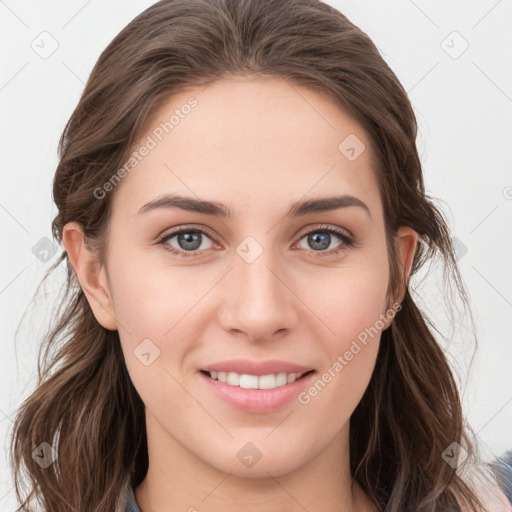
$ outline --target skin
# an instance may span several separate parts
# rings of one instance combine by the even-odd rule
[[[320,376],[346,351],[362,330],[373,325],[395,300],[399,303],[403,296],[386,298],[389,276],[382,204],[372,164],[371,141],[358,123],[325,96],[276,78],[230,77],[203,89],[193,88],[171,97],[148,122],[141,141],[193,95],[199,104],[126,176],[115,190],[106,259],[102,265],[84,244],[81,227],[74,222],[64,226],[63,241],[69,258],[98,322],[108,329],[117,329],[131,378],[146,407],[149,459],[149,473],[134,493],[142,511],[234,511],[243,506],[245,511],[346,511],[376,511],[358,485],[351,486],[349,463],[349,419],[369,384],[379,347],[380,332],[305,406],[295,400],[274,413],[243,412],[213,396],[196,372],[207,364],[240,357],[254,360],[281,359],[315,368]],[[169,207],[138,214],[143,205],[166,192],[221,202],[234,211],[231,220]],[[174,227],[208,228],[214,236],[205,235],[198,256],[182,259],[169,253],[156,239]],[[283,216],[294,201],[331,196],[335,194],[351,194],[367,204],[370,214],[356,205],[288,220]],[[306,234],[318,231],[321,224],[348,230],[358,243],[335,255],[321,255],[343,246],[343,241],[332,233],[328,248],[315,251]],[[404,226],[397,233],[398,258],[408,278],[417,241],[416,232]],[[337,147],[349,134],[356,134],[367,148],[352,162]],[[160,349],[160,355],[147,367],[132,352],[147,337]],[[250,264],[235,251],[248,235],[261,245],[263,253]],[[241,463],[236,453],[249,441],[261,452],[261,459],[251,468]],[[176,236],[166,244],[186,252]]]

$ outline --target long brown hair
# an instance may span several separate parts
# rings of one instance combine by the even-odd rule
[[[417,122],[407,94],[368,36],[333,7],[316,0],[160,0],[129,23],[103,51],[61,136],[53,192],[58,211],[52,225],[54,237],[60,244],[64,225],[74,220],[82,225],[88,243],[103,255],[114,190],[98,200],[96,193],[125,162],[149,118],[170,95],[188,86],[208,85],[229,75],[260,75],[279,77],[294,85],[310,88],[332,98],[357,119],[369,136],[376,156],[375,170],[383,203],[390,270],[389,297],[395,297],[401,283],[407,287],[401,310],[383,335],[373,377],[350,420],[350,461],[353,477],[382,511],[460,511],[462,502],[471,511],[479,510],[481,504],[466,480],[441,457],[444,450],[455,441],[471,455],[473,450],[464,421],[455,378],[425,314],[417,306],[397,262],[394,238],[399,226],[410,226],[420,235],[411,275],[438,256],[465,304],[469,301],[459,274],[447,222],[440,209],[426,193],[416,144]],[[97,322],[71,267],[67,262],[67,282],[57,319],[40,348],[37,389],[20,406],[13,430],[11,450],[17,497],[24,508],[35,497],[48,512],[84,511],[110,512],[123,504],[117,499],[128,486],[138,487],[148,468],[144,406],[130,379],[123,356],[117,331],[108,331]],[[45,469],[31,455],[43,441],[55,447],[59,457]],[[22,495],[22,468],[29,477],[28,494]],[[64,251],[51,272],[67,259]]]

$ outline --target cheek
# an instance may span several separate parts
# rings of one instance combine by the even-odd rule
[[[334,333],[331,338],[331,344],[341,349],[351,340],[356,338],[365,329],[375,325],[385,311],[386,305],[386,297],[389,275],[388,270],[381,257],[381,262],[373,262],[369,261],[365,264],[355,265],[345,268],[332,270],[328,279],[324,280],[323,293],[315,293],[314,298],[316,310],[321,312],[321,317]]]
[[[191,266],[187,268],[173,268],[151,259],[135,254],[127,257],[120,256],[110,272],[114,299],[114,308],[117,319],[133,337],[153,337],[161,339],[172,330],[175,325],[182,321],[190,310],[208,290],[211,279]]]
[[[382,326],[381,315],[385,312],[382,308],[384,294],[359,287],[357,296],[343,295],[336,304],[331,302],[331,320],[329,325],[336,334],[324,336],[321,350],[325,355],[322,367],[318,371],[316,378],[299,398],[299,403],[304,406],[312,423],[315,417],[322,417],[324,422],[330,426],[333,435],[339,427],[347,422],[366,391],[373,373],[380,344]]]
[[[159,408],[161,399],[167,403],[163,410],[168,406],[169,401],[178,404],[183,402],[183,391],[174,378],[181,380],[184,369],[181,365],[188,361],[187,354],[196,347],[198,328],[205,319],[206,296],[219,277],[205,266],[201,269],[197,266],[174,268],[143,256],[112,255],[112,261],[116,261],[116,265],[110,264],[110,280],[112,285],[115,313],[119,326],[119,333],[127,367],[134,385],[145,402]]]
[[[207,265],[174,266],[165,264],[162,257],[155,258],[133,252],[112,251],[109,266],[109,272],[114,298],[115,314],[125,338],[129,335],[133,340],[129,343],[136,344],[147,338],[158,340],[168,339],[172,330],[176,333],[192,323],[200,323],[201,313],[215,295],[213,287],[223,273],[223,269]],[[310,309],[316,313],[332,334],[330,353],[334,350],[340,351],[365,328],[374,324],[384,310],[388,278],[387,260],[384,251],[367,252],[364,256],[350,259],[340,266],[287,274],[290,283]],[[174,337],[174,348],[178,340]],[[215,314],[209,310],[208,315]],[[202,298],[206,299],[201,305]]]
[[[386,295],[388,280],[388,270],[382,263],[378,265],[367,265],[364,271],[360,268],[346,269],[342,272],[337,271],[330,280],[324,296],[316,295],[318,311],[322,311],[321,317],[332,332],[323,336],[323,351],[327,356],[318,377],[322,382],[317,383],[307,394],[305,402],[310,398],[317,402],[314,406],[335,416],[344,411],[350,415],[364,393],[372,375],[379,347],[381,334],[384,324],[383,319],[389,314],[386,310]],[[322,391],[328,387],[328,392]]]
[[[179,404],[183,402],[183,390],[172,376],[181,379],[176,369],[176,364],[184,359],[194,334],[191,324],[196,310],[193,306],[207,290],[204,282],[202,286],[197,282],[192,283],[177,270],[140,258],[120,257],[116,264],[109,273],[112,286],[115,313],[119,326],[119,333],[126,363],[132,381],[145,404],[153,410],[168,410],[168,403]]]

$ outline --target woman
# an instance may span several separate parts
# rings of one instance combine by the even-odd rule
[[[60,157],[53,190],[58,213],[53,223],[54,236],[64,245],[69,282],[60,316],[48,336],[48,357],[37,389],[20,407],[13,433],[12,453],[18,496],[24,507],[35,496],[47,511],[85,511],[264,510],[398,511],[478,511],[488,502],[470,475],[473,448],[465,426],[456,384],[445,356],[411,294],[408,280],[439,253],[466,301],[445,219],[426,194],[415,140],[416,120],[406,93],[369,38],[334,8],[317,1],[164,0],[150,7],[127,26],[102,53],[60,140]],[[19,484],[23,464],[31,481],[28,497],[22,498]],[[502,497],[490,479],[485,488],[497,503]]]

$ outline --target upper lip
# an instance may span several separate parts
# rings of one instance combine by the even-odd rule
[[[210,371],[223,372],[234,372],[240,374],[245,374],[258,376],[281,373],[304,373],[313,370],[313,368],[287,361],[279,360],[275,360],[253,361],[245,359],[236,359],[215,363],[202,368],[203,371],[212,372]]]

